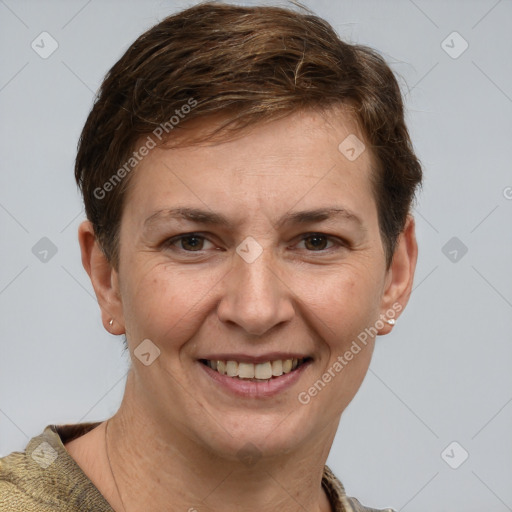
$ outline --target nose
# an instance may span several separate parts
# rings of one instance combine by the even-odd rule
[[[251,335],[262,336],[277,326],[291,320],[295,313],[292,300],[292,292],[285,282],[279,277],[276,265],[269,249],[265,249],[261,255],[254,261],[250,262],[246,261],[237,254],[234,255],[233,267],[224,280],[223,295],[218,307],[217,313],[220,320],[225,323],[238,326]]]

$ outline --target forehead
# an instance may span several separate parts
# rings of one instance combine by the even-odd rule
[[[221,207],[225,210],[245,208],[289,209],[299,202],[305,207],[316,208],[321,201],[332,203],[342,199],[352,204],[342,206],[354,211],[357,203],[374,199],[371,178],[372,156],[365,146],[364,138],[352,116],[342,109],[333,109],[329,111],[300,111],[281,119],[254,125],[246,129],[233,139],[203,142],[195,145],[178,145],[169,149],[155,148],[140,162],[132,175],[126,205],[137,203],[137,208],[146,210],[168,208],[178,201],[182,207],[205,203],[201,206]],[[215,122],[210,119],[190,122],[185,133],[195,136],[215,128]]]

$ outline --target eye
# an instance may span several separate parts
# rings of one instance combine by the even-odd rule
[[[317,233],[305,235],[299,243],[300,247],[300,244],[304,244],[304,248],[310,251],[323,251],[331,248],[335,245],[342,245],[341,242],[334,242],[331,237],[326,235]]]
[[[203,236],[195,233],[190,233],[188,234],[180,235],[172,238],[165,242],[166,246],[189,252],[197,252],[214,247],[214,245]]]

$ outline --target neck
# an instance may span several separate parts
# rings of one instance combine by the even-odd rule
[[[133,384],[129,376],[123,402],[119,410],[108,422],[107,452],[116,491],[109,499],[113,508],[120,512],[133,512],[137,510],[168,510],[171,503],[173,510],[211,512],[221,510],[226,512],[239,511],[241,506],[246,512],[295,512],[299,509],[317,512],[331,512],[331,507],[321,485],[324,465],[336,430],[336,425],[326,431],[323,439],[284,456],[260,457],[257,451],[252,459],[247,457],[250,452],[250,447],[240,456],[240,460],[229,460],[206,449],[179,428],[158,422],[148,409],[134,399]]]

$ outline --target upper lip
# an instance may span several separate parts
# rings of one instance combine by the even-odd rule
[[[306,359],[312,357],[305,354],[294,353],[273,352],[257,356],[237,353],[238,354],[231,353],[211,354],[198,358],[205,360],[232,361],[242,362],[255,364],[262,363],[269,361],[293,359]]]

